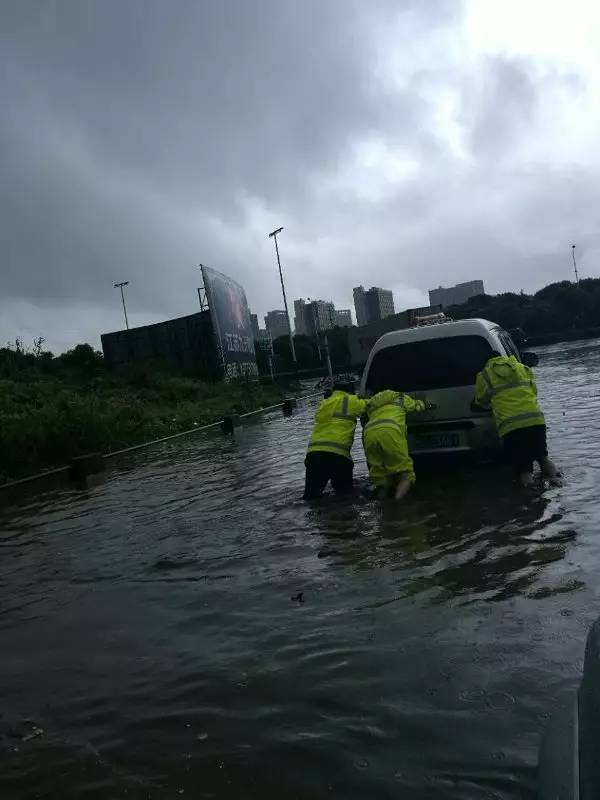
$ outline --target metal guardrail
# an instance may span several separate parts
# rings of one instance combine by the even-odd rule
[[[78,457],[72,460],[70,465],[59,467],[9,482],[0,484],[0,491],[14,489],[45,479],[65,477],[81,477],[86,475],[85,467],[86,459],[93,459],[96,464],[99,460],[106,461],[112,458],[186,436],[212,429],[222,428],[224,420],[200,426],[146,442],[102,454],[94,454]],[[277,410],[284,410],[286,403],[292,400],[295,404],[318,397],[322,397],[322,392],[286,399],[279,403],[239,415],[236,415],[238,419],[245,419],[257,416]],[[101,470],[93,469],[94,473]]]

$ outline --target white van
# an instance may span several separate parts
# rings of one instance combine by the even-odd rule
[[[495,323],[482,319],[468,319],[421,326],[390,332],[382,336],[373,346],[364,369],[360,389],[362,395],[371,395],[384,389],[404,391],[416,398],[425,398],[436,406],[434,410],[412,414],[407,418],[409,449],[415,455],[445,452],[494,451],[500,447],[491,413],[471,410],[476,376],[495,351],[503,355],[513,355],[530,367],[538,363],[535,353],[520,353],[509,334]]]

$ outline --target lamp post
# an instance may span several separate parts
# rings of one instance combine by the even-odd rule
[[[295,366],[297,366],[297,362],[295,349],[289,316],[287,301],[281,265],[278,247],[277,235],[282,232],[283,227],[281,227],[269,233],[269,237],[274,239],[277,260],[279,271],[287,323],[289,335],[292,359]]]
[[[122,302],[124,313],[126,324],[126,328],[129,329],[128,320],[124,295],[123,287],[128,285],[129,281],[120,282],[114,283],[114,288],[119,288],[121,293]]]
[[[576,261],[575,254],[575,250],[576,246],[574,243],[572,246],[572,255],[574,268],[575,278],[576,284],[579,285],[579,278]]]

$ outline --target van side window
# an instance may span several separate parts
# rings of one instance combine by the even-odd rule
[[[385,348],[376,353],[371,363],[365,387],[373,393],[385,389],[393,389],[399,391],[422,391],[460,386],[474,386],[477,373],[482,370],[493,351],[487,340],[481,336],[469,335],[417,341]]]
[[[507,332],[502,330],[498,330],[497,332],[500,339],[505,349],[509,355],[514,355],[520,362],[521,357],[518,349],[510,336]]]

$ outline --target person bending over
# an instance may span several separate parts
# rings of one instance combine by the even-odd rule
[[[306,472],[305,479],[304,500],[313,499],[321,496],[330,480],[335,493],[350,492],[353,487],[353,462],[351,456],[351,450],[358,418],[366,412],[366,402],[354,395],[354,386],[350,384],[334,383],[331,394],[320,403],[315,416],[315,425],[309,443],[305,463]]]
[[[537,397],[537,388],[532,370],[523,364],[514,356],[502,356],[496,352],[487,362],[483,370],[477,374],[473,408],[491,409],[504,450],[519,476],[522,485],[526,487],[532,483],[534,461],[539,463],[543,474],[555,483],[558,477],[557,469],[548,456],[545,419]]]

